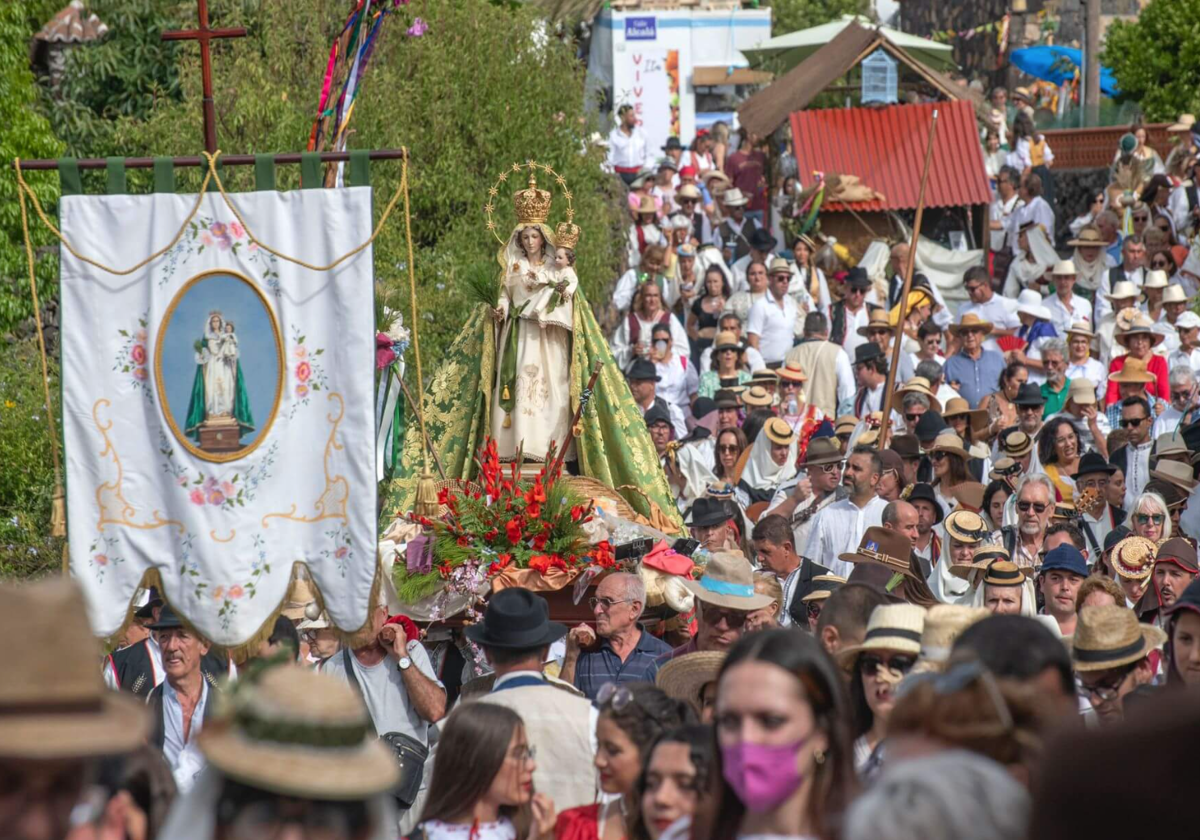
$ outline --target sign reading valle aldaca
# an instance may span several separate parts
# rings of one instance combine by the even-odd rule
[[[656,40],[656,19],[652,16],[646,17],[626,17],[625,22],[625,40]]]

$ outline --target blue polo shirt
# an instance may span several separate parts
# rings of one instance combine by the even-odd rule
[[[1001,374],[1006,366],[1003,355],[998,352],[984,349],[978,360],[973,360],[961,350],[946,361],[944,368],[944,381],[955,388],[968,403],[971,410],[976,409],[982,398],[998,389]]]
[[[599,650],[581,653],[576,665],[575,684],[590,700],[594,700],[603,685],[610,682],[620,683],[635,682],[653,682],[657,669],[656,660],[663,655],[671,652],[671,646],[641,629],[637,643],[624,662],[613,650],[608,640],[601,637]]]

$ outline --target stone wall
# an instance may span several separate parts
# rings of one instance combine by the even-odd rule
[[[1085,212],[1090,204],[1091,197],[1104,190],[1109,182],[1109,173],[1107,168],[1090,168],[1084,169],[1053,170],[1056,184],[1056,242],[1060,247],[1060,251],[1067,250],[1064,243],[1071,238],[1069,223]]]

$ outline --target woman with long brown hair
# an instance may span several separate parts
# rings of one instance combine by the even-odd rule
[[[697,809],[691,840],[732,840],[754,836],[770,836],[777,840],[807,838],[830,839],[856,788],[850,740],[850,713],[840,673],[812,635],[793,629],[780,629],[748,634],[733,646],[719,674],[715,717],[718,760],[710,800]]]
[[[461,840],[469,834],[475,840],[537,840],[551,831],[555,821],[554,804],[548,797],[533,791],[534,754],[528,743],[521,717],[506,707],[484,703],[466,703],[452,712],[442,730],[428,796],[415,837],[425,840]]]

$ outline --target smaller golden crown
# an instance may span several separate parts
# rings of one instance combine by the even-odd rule
[[[574,250],[575,249],[581,234],[580,228],[572,222],[560,222],[557,226],[555,234],[556,242],[558,246]]]
[[[527,189],[521,190],[514,194],[514,202],[515,210],[519,223],[526,224],[544,223],[548,219],[551,207],[551,193],[546,190],[538,189],[535,174],[531,167],[529,177],[529,185]]]

